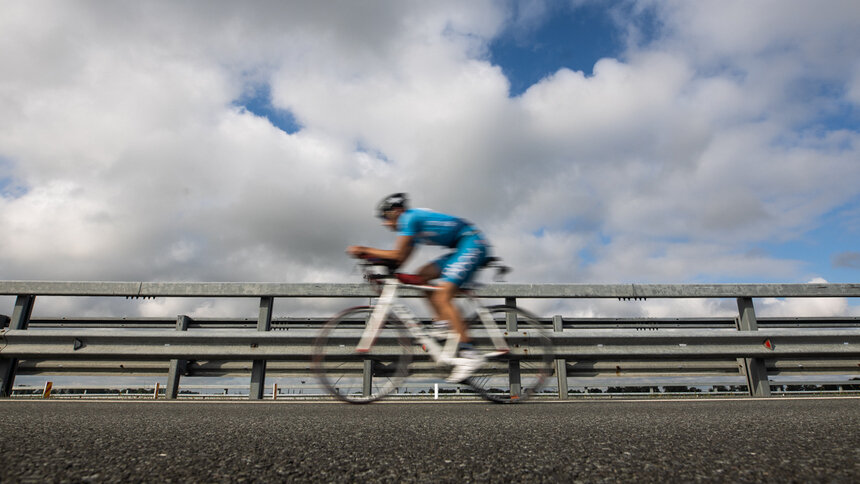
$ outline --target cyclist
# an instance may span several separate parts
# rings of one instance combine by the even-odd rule
[[[381,249],[362,246],[349,246],[346,252],[355,257],[391,260],[399,267],[410,257],[416,244],[440,245],[455,250],[421,267],[412,283],[425,284],[432,280],[441,278],[438,290],[427,294],[438,320],[437,325],[447,323],[459,335],[458,357],[454,359],[452,372],[446,380],[452,383],[461,382],[469,377],[483,364],[483,360],[472,346],[467,327],[453,300],[462,285],[469,281],[488,258],[489,245],[483,235],[470,223],[460,218],[424,209],[409,208],[406,193],[396,193],[385,198],[377,206],[376,215],[383,220],[383,225],[398,234],[393,249]]]

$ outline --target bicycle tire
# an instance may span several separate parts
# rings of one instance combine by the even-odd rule
[[[484,398],[495,403],[519,403],[527,400],[539,392],[546,380],[554,372],[554,351],[550,333],[538,319],[526,311],[512,306],[494,306],[487,308],[505,336],[511,352],[490,359],[465,382]],[[473,336],[473,344],[479,353],[493,352],[495,348],[489,338],[477,338]],[[471,332],[477,336],[478,330],[484,326],[476,314],[468,320]],[[508,331],[508,315],[516,318],[517,331]]]
[[[375,401],[397,390],[408,375],[408,367],[412,357],[409,334],[402,322],[390,313],[384,324],[381,334],[368,353],[355,353],[355,347],[374,307],[363,306],[346,309],[327,322],[323,327],[315,341],[313,349],[312,367],[320,382],[331,395],[345,402],[356,404],[363,404]],[[370,379],[369,385],[365,382],[368,375]]]

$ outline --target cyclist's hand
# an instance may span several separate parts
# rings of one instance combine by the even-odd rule
[[[356,258],[366,258],[366,247],[362,246],[349,246],[345,252],[350,256]]]

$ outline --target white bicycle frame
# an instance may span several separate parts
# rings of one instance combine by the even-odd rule
[[[449,329],[444,347],[438,341],[427,333],[422,325],[408,308],[402,304],[396,303],[397,297],[397,290],[402,286],[416,287],[429,292],[440,290],[434,286],[424,286],[408,285],[401,282],[394,276],[386,278],[378,301],[374,308],[356,349],[357,353],[368,353],[382,330],[387,315],[391,312],[403,323],[412,337],[423,345],[424,349],[438,365],[452,365],[456,354],[460,336],[454,331]],[[468,293],[464,292],[462,297],[468,301],[474,308],[496,350],[484,354],[483,358],[491,358],[508,353],[510,349],[505,340],[503,331],[495,323],[489,310]]]

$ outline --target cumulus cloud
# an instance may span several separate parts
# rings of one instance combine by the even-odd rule
[[[761,316],[782,317],[839,317],[860,315],[860,308],[850,305],[848,299],[844,298],[766,298],[757,302],[756,313]],[[824,278],[814,278],[808,283],[828,283]]]
[[[617,3],[612,14],[629,41],[620,56],[598,61],[590,75],[562,68],[512,98],[509,81],[487,52],[493,39],[510,29],[531,30],[547,16],[547,3],[472,2],[378,3],[262,2],[250,9],[230,2],[117,4],[5,2],[0,7],[0,222],[8,234],[0,242],[0,267],[5,279],[343,281],[353,277],[342,249],[349,243],[386,244],[391,239],[370,216],[375,201],[388,192],[407,190],[418,204],[463,215],[485,228],[497,252],[515,265],[514,282],[673,282],[744,279],[797,280],[803,262],[749,250],[762,242],[789,240],[858,195],[857,129],[829,128],[825,120],[847,103],[857,105],[857,9],[848,1],[819,6],[801,2],[656,2],[644,0]],[[270,89],[272,108],[290,114],[301,128],[290,134],[242,105],[243,96],[260,85]],[[655,33],[642,34],[643,16],[654,18]]]

